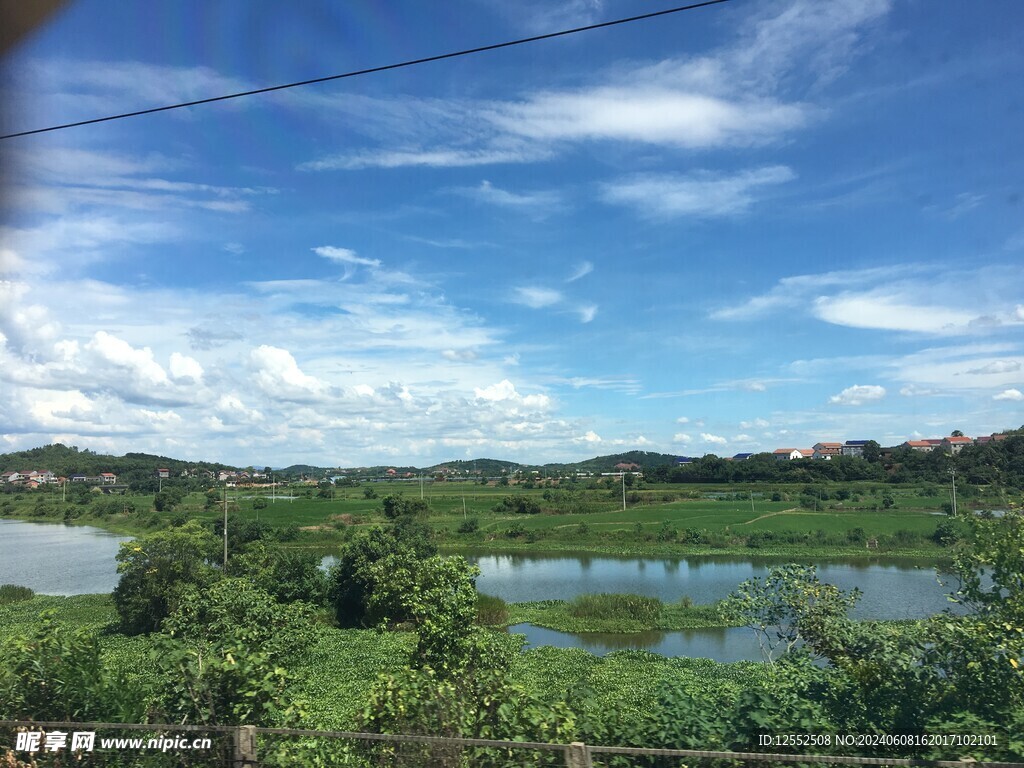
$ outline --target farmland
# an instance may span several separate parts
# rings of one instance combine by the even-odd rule
[[[532,551],[664,555],[750,552],[753,548],[765,554],[801,553],[822,556],[880,551],[899,556],[936,556],[942,549],[933,542],[947,498],[931,486],[853,483],[836,486],[695,486],[650,485],[627,492],[625,511],[619,487],[593,489],[582,484],[543,488],[459,482],[416,483],[382,482],[319,491],[300,486],[280,488],[273,498],[264,488],[186,494],[171,510],[155,511],[153,494],[87,498],[85,503],[60,503],[58,494],[10,494],[0,501],[0,514],[9,518],[52,519],[97,526],[117,533],[136,535],[194,518],[212,524],[223,515],[225,501],[231,519],[259,522],[277,533],[283,546],[314,548],[328,553],[359,529],[383,523],[382,498],[395,493],[413,501],[424,499],[419,518],[434,530],[439,545],[451,551]],[[1015,504],[1015,497],[977,494],[962,506],[1001,508]]]

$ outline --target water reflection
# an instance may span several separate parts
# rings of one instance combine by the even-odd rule
[[[479,590],[515,603],[556,598],[570,599],[580,594],[599,592],[644,594],[675,603],[686,595],[696,603],[712,603],[726,596],[745,580],[766,575],[768,568],[786,561],[778,558],[700,557],[666,560],[647,558],[587,557],[585,567],[582,558],[567,556],[535,556],[488,554],[468,558],[482,569],[477,584]],[[816,562],[819,578],[846,590],[858,587],[864,595],[852,615],[857,618],[900,619],[925,617],[950,607],[947,598],[949,588],[938,583],[933,564],[878,558]]]
[[[568,633],[528,624],[520,624],[509,627],[509,632],[526,635],[527,647],[548,646],[563,648],[580,648],[596,655],[600,655],[623,650],[644,650],[664,656],[706,658],[721,662],[733,662],[746,660],[761,661],[761,655],[757,639],[749,628],[718,628],[698,630],[670,631],[649,631],[634,633]]]

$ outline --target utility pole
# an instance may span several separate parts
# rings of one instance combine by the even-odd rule
[[[949,470],[951,475],[951,482],[952,504],[952,516],[957,517],[956,489],[955,484],[955,467]]]
[[[464,519],[468,518],[467,517],[467,515],[466,504],[465,495],[463,495],[462,499],[463,503],[464,515]]]
[[[226,572],[228,557],[228,539],[227,516],[226,482],[223,493],[223,506],[224,510],[223,527],[223,544],[224,548],[223,555],[223,565]]]
[[[273,474],[271,474],[272,498],[272,503],[276,503],[276,484],[274,480]]]
[[[420,483],[421,497],[420,495],[421,501],[424,497],[424,481],[422,471],[420,474]]]
[[[625,480],[625,471],[621,472],[622,488],[622,497],[623,511],[626,512],[626,503]]]
[[[750,492],[750,499],[752,516],[756,515],[755,514],[753,495],[752,489]]]

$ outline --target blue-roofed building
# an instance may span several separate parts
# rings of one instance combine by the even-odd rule
[[[847,440],[842,447],[841,451],[843,456],[860,457],[863,455],[864,446],[871,441],[867,440]]]
[[[677,457],[676,462],[677,465],[685,465],[693,463],[696,459],[693,457],[687,457]]]
[[[735,454],[732,458],[733,461],[744,461],[749,459],[755,454],[748,452],[744,453],[739,453]]]

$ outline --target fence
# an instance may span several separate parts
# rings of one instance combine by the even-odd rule
[[[401,735],[244,726],[205,726],[199,725],[0,721],[0,766],[12,768],[79,766],[83,768],[176,767],[269,768],[273,766],[298,765],[423,768],[542,766],[564,766],[568,768],[592,768],[608,766],[688,766],[697,761],[714,761],[715,765],[745,766],[754,763],[793,763],[807,765],[910,766],[920,768],[1024,768],[1024,763],[1007,762],[943,761],[917,759],[806,754],[751,753],[590,745],[582,743],[558,744],[418,735]],[[67,739],[82,733],[95,737],[87,750],[82,746],[76,751]],[[142,735],[103,736],[125,732]],[[34,741],[24,734],[38,734]]]

